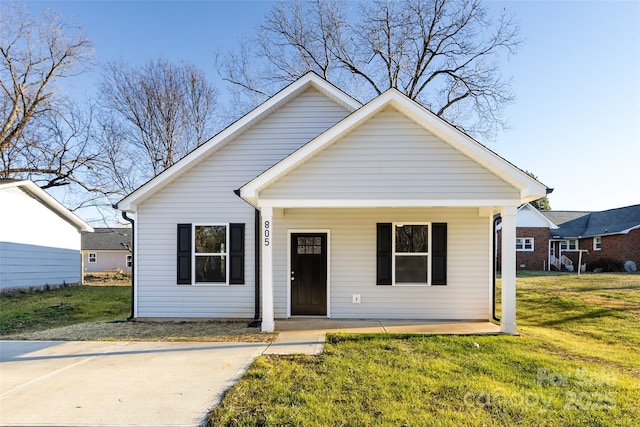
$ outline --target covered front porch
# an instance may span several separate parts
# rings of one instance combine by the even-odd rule
[[[262,331],[267,332],[287,330],[291,328],[342,330],[362,327],[371,332],[475,333],[478,325],[486,326],[488,332],[516,333],[515,314],[515,207],[489,208],[380,208],[306,209],[261,207],[261,285]],[[431,225],[447,220],[449,255],[444,267],[449,270],[445,287],[434,283],[413,284],[389,283],[387,287],[376,284],[376,221],[391,221],[403,217],[407,223],[416,218],[423,218]],[[292,231],[306,230],[325,231],[327,252],[326,310],[317,317],[296,317],[297,313],[291,310],[293,284],[299,281],[289,263],[294,246],[291,242]],[[492,227],[496,213],[501,215],[504,235],[502,242],[502,301],[501,326],[490,323],[493,301],[491,294],[493,274],[491,267],[494,250],[492,246]],[[354,241],[360,242],[359,246],[352,245]]]
[[[331,319],[341,318],[360,319],[489,320],[492,316],[493,299],[494,217],[500,214],[502,221],[502,295],[501,332],[515,334],[516,212],[521,204],[545,196],[547,187],[398,92],[391,89],[361,108],[240,188],[238,195],[259,211],[260,218],[262,331],[276,331],[276,318],[315,314]],[[315,300],[327,308],[313,313],[305,308],[300,312],[290,303],[301,279],[294,254],[318,257],[318,261],[308,263],[322,266],[306,277],[321,277],[322,292]]]

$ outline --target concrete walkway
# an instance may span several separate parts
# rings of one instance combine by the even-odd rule
[[[293,354],[297,353],[312,354],[321,354],[327,332],[375,333],[405,333],[428,334],[458,334],[463,335],[500,334],[500,326],[487,321],[466,322],[460,321],[440,321],[400,320],[364,320],[312,318],[294,318],[285,320],[276,320],[275,327],[279,337],[265,350],[264,354]]]

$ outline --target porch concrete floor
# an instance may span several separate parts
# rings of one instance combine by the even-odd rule
[[[264,354],[290,354],[294,353],[319,354],[322,350],[327,332],[380,333],[448,334],[472,335],[481,334],[500,334],[500,326],[487,321],[435,321],[413,320],[368,320],[346,319],[306,318],[275,320],[275,328],[278,333],[278,338],[265,350]]]

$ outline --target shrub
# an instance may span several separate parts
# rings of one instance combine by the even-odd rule
[[[589,270],[597,270],[603,272],[617,272],[624,271],[623,265],[623,261],[618,261],[611,258],[601,258],[596,260],[589,263]]]

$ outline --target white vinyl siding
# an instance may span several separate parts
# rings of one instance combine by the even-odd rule
[[[346,116],[348,112],[322,95],[316,89],[310,89],[201,162],[139,205],[136,222],[137,242],[136,253],[137,299],[137,317],[188,317],[249,318],[254,315],[254,208],[234,194],[233,190],[237,189]],[[176,284],[176,226],[180,223],[200,224],[245,223],[245,284],[221,287],[205,286],[181,286]]]
[[[402,200],[423,199],[448,200],[454,199],[485,200],[519,199],[519,191],[392,108],[387,108],[351,133],[345,136],[259,194],[261,199],[394,199]]]
[[[127,263],[127,257],[131,254],[127,251],[118,251],[97,250],[88,252],[88,251],[83,252],[84,272],[99,272],[119,270],[131,272],[131,268]],[[90,262],[89,253],[96,253],[97,257],[95,263]]]
[[[0,288],[10,288],[81,283],[81,235],[75,227],[39,201],[17,187],[0,190],[0,204],[3,208],[0,213]]]
[[[329,251],[330,255],[330,316],[334,318],[456,319],[488,319],[491,313],[490,292],[491,275],[490,256],[491,220],[487,217],[479,217],[477,208],[432,208],[426,209],[392,208],[386,209],[286,209],[283,217],[273,219],[275,318],[284,318],[288,315],[287,296],[289,281],[287,266],[287,230],[330,229]],[[448,229],[447,286],[376,286],[376,226],[377,222],[402,222],[406,224],[425,222],[446,222]],[[352,304],[354,294],[361,295],[361,304]]]
[[[52,286],[81,283],[81,265],[80,252],[75,250],[23,244],[8,242],[0,242],[0,289],[44,286],[48,285]]]

